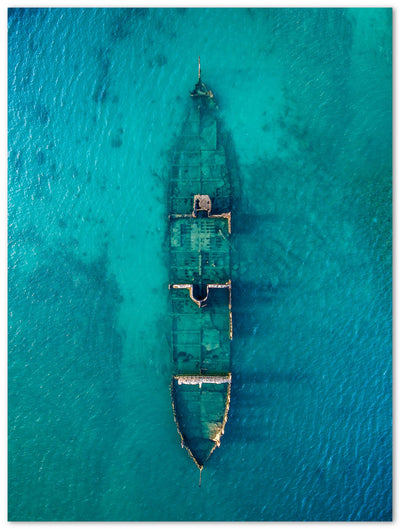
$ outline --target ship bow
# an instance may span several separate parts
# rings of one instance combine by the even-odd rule
[[[172,395],[175,419],[182,442],[199,468],[203,466],[213,451],[220,443],[220,439],[223,434],[229,408],[230,396],[231,374],[221,376],[217,375],[209,376],[195,375],[175,376],[172,381]]]

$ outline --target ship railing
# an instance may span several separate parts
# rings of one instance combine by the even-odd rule
[[[175,375],[174,377],[177,381],[179,385],[185,384],[186,385],[200,385],[209,383],[212,384],[220,384],[231,383],[231,375],[230,373],[226,375]]]

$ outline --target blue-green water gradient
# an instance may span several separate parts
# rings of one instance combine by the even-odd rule
[[[9,325],[9,467],[9,520],[390,520],[392,507],[391,342],[391,240],[392,10],[384,9],[51,9],[9,9],[8,27]],[[198,470],[181,447],[173,419],[169,390],[171,372],[166,254],[168,157],[186,108],[188,94],[197,79],[197,55],[201,56],[203,78],[216,95],[225,127],[230,131],[240,193],[235,199],[232,242],[234,339],[232,345],[232,394],[229,418],[221,445],[210,458],[198,488]]]

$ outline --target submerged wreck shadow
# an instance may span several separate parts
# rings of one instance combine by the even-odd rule
[[[264,305],[273,301],[283,290],[287,286],[281,284],[277,285],[273,284],[271,280],[266,279],[262,281],[256,281],[235,279],[233,284],[234,290],[234,300],[235,304],[233,308],[235,314],[242,315],[248,312],[257,312],[257,305]]]
[[[271,213],[272,214],[257,214],[242,212],[238,212],[240,215],[240,222],[236,222],[234,225],[234,233],[237,235],[246,235],[248,236],[258,232],[264,232],[267,227],[273,227],[273,225],[278,223],[280,219],[279,215]]]
[[[313,387],[310,375],[299,370],[289,370],[284,372],[279,371],[238,373],[232,375],[231,404],[228,421],[225,430],[225,443],[257,443],[264,442],[270,439],[273,426],[267,419],[270,411],[276,401],[277,395],[284,385],[298,385],[308,387],[311,392]],[[252,415],[251,410],[256,410]]]
[[[233,302],[232,310],[233,318],[233,331],[234,341],[232,345],[233,350],[232,355],[235,356],[236,342],[245,340],[247,336],[253,336],[267,331],[268,321],[262,315],[265,308],[271,305],[282,293],[287,285],[275,285],[269,280],[261,281],[263,282],[234,280],[232,286],[233,290],[232,294]]]

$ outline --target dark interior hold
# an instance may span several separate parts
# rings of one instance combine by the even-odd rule
[[[207,285],[205,284],[200,283],[198,284],[193,284],[193,288],[192,292],[193,294],[193,298],[197,300],[198,301],[202,301],[206,299],[207,297]]]

